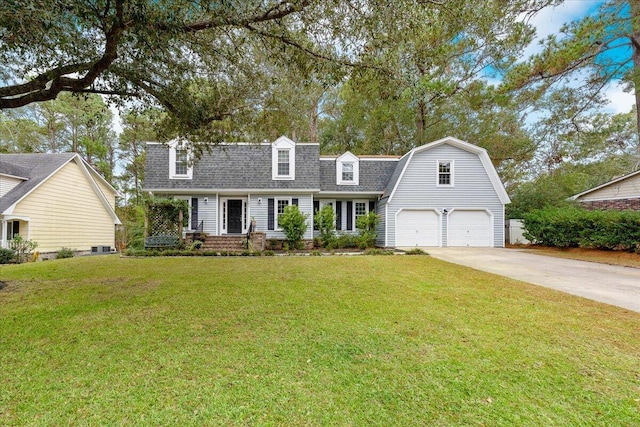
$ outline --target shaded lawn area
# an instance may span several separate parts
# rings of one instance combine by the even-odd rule
[[[341,425],[478,425],[497,426],[638,425],[640,418],[640,314],[423,257],[406,256],[215,258],[126,258],[100,256],[0,267],[0,279],[9,284],[0,293],[0,425],[272,425],[276,426]]]
[[[533,253],[549,256],[593,262],[637,268],[640,268],[640,253],[636,253],[623,251],[608,251],[595,249],[581,248],[560,248],[535,245],[523,246],[521,247]]]

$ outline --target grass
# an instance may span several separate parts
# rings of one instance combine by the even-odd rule
[[[640,425],[640,314],[423,257],[136,258],[108,256],[67,259],[0,268],[0,279],[8,284],[0,293],[0,425],[129,425],[406,426],[527,426]]]
[[[577,248],[559,248],[534,245],[521,247],[533,253],[544,255],[577,260],[623,266],[635,268],[640,268],[640,254],[621,251],[609,251],[593,249]]]

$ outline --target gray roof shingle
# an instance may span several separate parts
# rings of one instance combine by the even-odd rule
[[[321,191],[332,192],[383,192],[387,185],[397,165],[397,160],[373,160],[359,159],[359,185],[337,185],[336,180],[336,160],[320,160],[320,171],[321,181],[320,185]]]
[[[194,163],[192,179],[169,179],[169,147],[161,144],[151,143],[147,145],[144,190],[183,190],[204,189],[208,190],[251,189],[261,190],[276,189],[309,189],[330,192],[383,192],[398,163],[397,159],[374,160],[361,158],[360,165],[359,186],[336,185],[336,160],[320,160],[319,146],[315,144],[296,144],[296,163],[295,180],[272,180],[271,144],[222,144],[214,147]]]
[[[28,179],[15,187],[2,197],[0,199],[0,213],[3,212],[23,197],[47,178],[58,169],[77,155],[76,153],[32,153],[28,154],[0,154],[0,173]]]
[[[319,189],[319,146],[315,144],[297,144],[295,150],[295,180],[272,180],[272,145],[260,144],[228,144],[212,147],[209,153],[205,152],[200,159],[194,162],[192,179],[169,179],[169,147],[159,144],[147,144],[144,188],[148,190],[201,189],[213,190],[238,189]]]

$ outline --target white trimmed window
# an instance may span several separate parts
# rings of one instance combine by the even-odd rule
[[[276,199],[275,202],[276,206],[275,225],[275,229],[277,230],[281,230],[281,226],[280,228],[279,223],[281,217],[284,213],[285,208],[291,204],[291,199]]]
[[[295,142],[285,137],[281,137],[272,143],[272,180],[295,180]]]
[[[290,165],[289,160],[290,158],[288,149],[279,149],[277,152],[278,160],[277,170],[278,169],[277,176],[290,176]]]
[[[354,167],[353,163],[347,162],[346,162],[342,164],[342,181],[345,182],[353,182],[354,178],[354,174],[353,171]]]
[[[437,186],[454,186],[454,177],[453,173],[454,169],[454,162],[451,160],[439,160],[437,163],[438,167],[437,172]]]
[[[170,145],[169,156],[169,171],[170,179],[192,179],[193,169],[190,159],[190,154],[188,149],[177,144]]]
[[[336,159],[336,185],[359,185],[359,158],[351,153],[347,152]]]

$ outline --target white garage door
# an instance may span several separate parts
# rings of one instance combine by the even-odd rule
[[[439,216],[434,210],[403,210],[397,214],[396,235],[396,246],[401,247],[430,246],[439,246],[440,226]]]
[[[492,223],[490,214],[483,210],[455,210],[449,214],[448,221],[448,225],[447,246],[460,246],[483,247],[491,246],[492,242]]]

